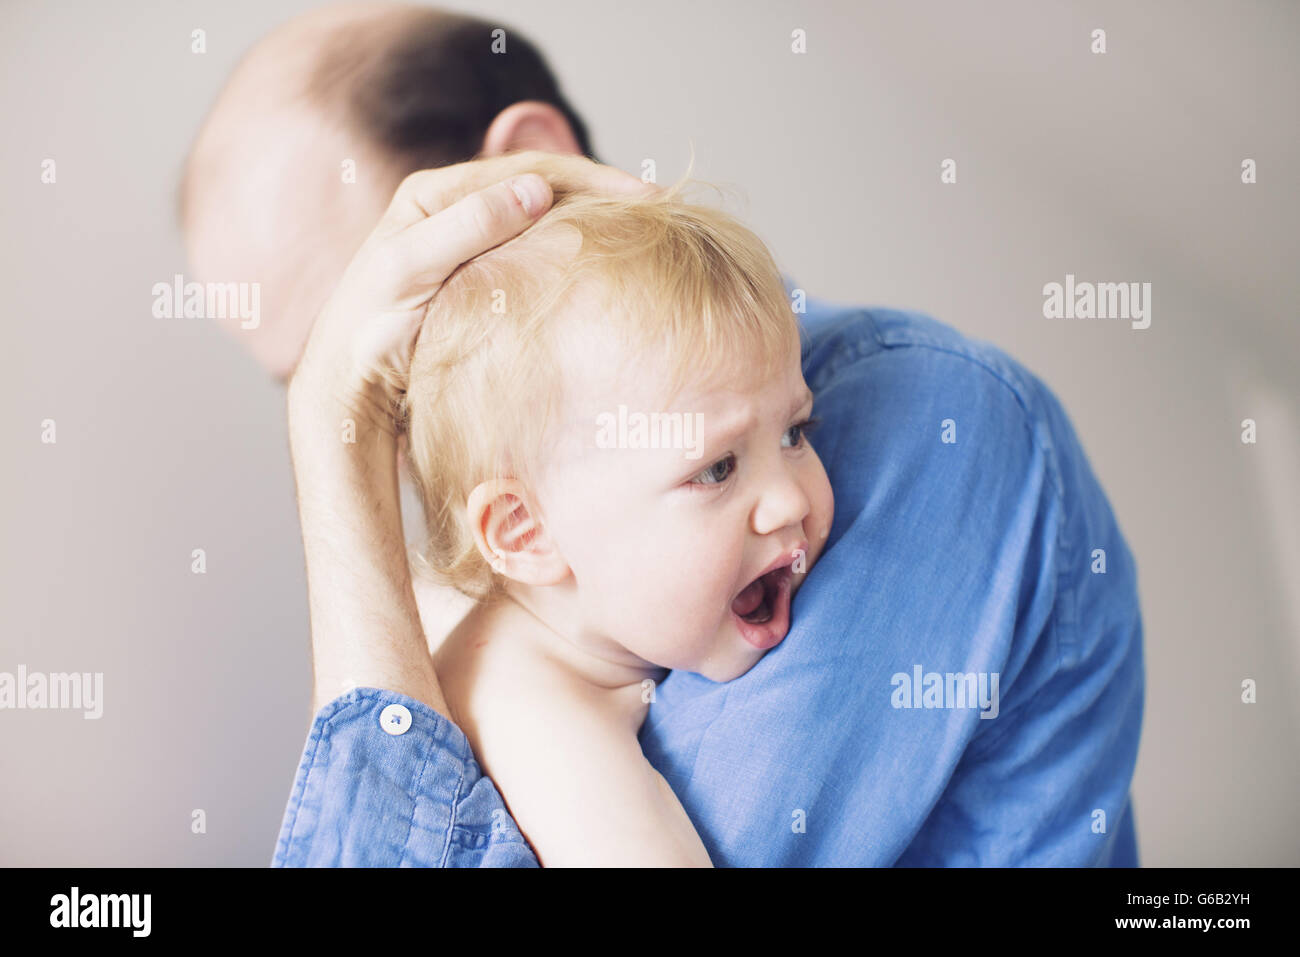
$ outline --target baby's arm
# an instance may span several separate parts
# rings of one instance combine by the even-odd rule
[[[601,719],[595,710],[554,691],[538,702],[537,720],[498,729],[492,737],[497,748],[508,747],[510,754],[497,753],[489,772],[543,866],[712,866],[706,849],[670,786],[643,756],[634,727]]]

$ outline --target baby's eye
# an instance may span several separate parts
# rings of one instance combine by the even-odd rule
[[[806,440],[807,434],[817,426],[817,419],[811,418],[792,425],[783,436],[782,445],[787,448],[796,448]]]
[[[698,485],[711,485],[720,484],[728,478],[735,469],[735,455],[728,455],[713,464],[692,478],[690,483]]]

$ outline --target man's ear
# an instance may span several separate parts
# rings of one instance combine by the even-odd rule
[[[521,101],[506,108],[494,118],[485,135],[481,151],[481,156],[497,156],[513,150],[540,150],[553,153],[582,155],[582,150],[570,124],[562,112],[551,104],[540,101]]]
[[[472,490],[467,501],[467,512],[480,553],[498,573],[524,584],[541,586],[559,584],[571,573],[567,563],[538,519],[537,510],[522,484],[516,479],[493,479],[481,483]]]

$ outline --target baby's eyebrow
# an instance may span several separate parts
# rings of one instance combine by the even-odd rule
[[[756,420],[756,416],[749,413],[728,428],[718,432],[708,430],[705,434],[707,440],[705,448],[710,451],[729,445],[752,428]]]
[[[750,413],[738,419],[735,424],[719,432],[708,431],[706,447],[710,452],[730,444],[736,439],[750,430],[756,423],[756,415]],[[787,413],[787,418],[792,417],[809,402],[815,400],[814,394],[806,385]]]

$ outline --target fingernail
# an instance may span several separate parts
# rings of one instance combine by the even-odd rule
[[[530,216],[536,215],[544,203],[546,196],[545,192],[546,188],[544,181],[538,176],[534,174],[528,174],[509,181],[509,185],[518,198],[525,212]]]

